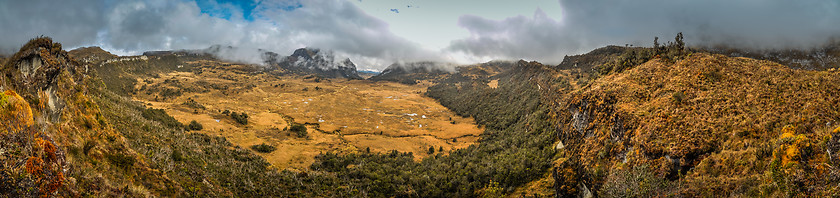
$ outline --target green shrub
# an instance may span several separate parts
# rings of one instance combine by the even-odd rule
[[[174,98],[182,95],[182,93],[180,89],[166,88],[164,88],[160,93],[160,94],[164,99],[165,100],[167,98]]]
[[[679,32],[675,37],[674,42],[669,42],[665,45],[659,45],[657,36],[654,41],[654,46],[655,56],[657,55],[666,60],[675,61],[683,58],[687,53],[682,32]]]
[[[295,123],[289,128],[290,131],[295,132],[295,134],[299,137],[307,137],[308,135],[307,129],[304,125]]]
[[[681,104],[686,98],[686,96],[682,91],[678,91],[672,94],[672,102],[674,102],[676,104]]]
[[[723,79],[723,75],[721,72],[717,71],[710,71],[708,72],[703,72],[703,77],[709,82],[715,83],[721,81],[722,77]]]
[[[91,149],[95,146],[95,142],[91,140],[88,140],[84,143],[83,148],[83,153],[87,155]]]
[[[191,98],[188,98],[188,101],[182,103],[182,105],[185,105],[194,109],[206,110],[206,107],[197,102]]]
[[[262,143],[262,144],[250,146],[252,147],[250,148],[258,152],[265,153],[270,153],[276,150],[276,147]]]
[[[248,124],[248,120],[249,116],[245,113],[244,112],[240,114],[235,112],[234,112],[230,114],[231,118],[236,122],[243,125],[247,125]]]
[[[184,158],[182,153],[178,150],[174,148],[171,154],[171,157],[173,161],[182,161],[186,158]]]
[[[142,111],[141,115],[145,118],[153,121],[157,121],[161,123],[162,125],[174,128],[182,128],[183,124],[179,122],[174,118],[169,115],[163,110],[161,109],[147,108]]]
[[[642,64],[648,61],[654,57],[654,55],[649,48],[629,48],[626,50],[612,62],[607,63],[603,65],[598,68],[598,72],[602,75],[607,75],[611,73],[619,73],[623,71],[634,67]]]
[[[190,130],[199,131],[203,129],[203,126],[201,124],[194,120],[192,120],[187,127]]]
[[[109,162],[116,166],[127,170],[131,168],[136,161],[136,159],[131,156],[119,153],[116,153],[112,154],[106,154],[106,158],[107,158]]]

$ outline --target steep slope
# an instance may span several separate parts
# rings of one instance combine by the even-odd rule
[[[125,143],[125,139],[110,126],[99,111],[98,104],[89,97],[88,86],[93,83],[89,75],[82,66],[61,49],[61,45],[53,42],[48,38],[38,38],[30,41],[3,66],[0,88],[5,90],[0,101],[4,117],[2,125],[4,130],[0,147],[3,161],[0,173],[3,183],[0,187],[5,196],[35,195],[50,196],[56,195],[63,196],[132,194],[145,192],[145,190],[135,190],[137,185],[148,184],[143,189],[160,192],[170,190],[170,181],[152,169],[132,150]]]
[[[559,94],[551,104],[562,132],[559,136],[564,148],[561,159],[556,162],[555,174],[557,195],[573,195],[588,191],[605,197],[644,196],[779,196],[784,195],[835,196],[839,177],[836,142],[840,136],[837,123],[840,119],[840,73],[794,70],[773,62],[700,53],[694,53],[677,60],[665,60],[658,58],[626,70],[601,77],[584,87],[567,95]]]

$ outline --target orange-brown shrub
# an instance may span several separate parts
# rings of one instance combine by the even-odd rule
[[[35,175],[41,173],[43,169],[43,160],[40,158],[33,156],[31,156],[27,161],[25,166],[27,173]]]

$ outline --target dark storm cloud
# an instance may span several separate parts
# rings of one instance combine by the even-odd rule
[[[478,56],[486,56],[533,59],[555,63],[562,60],[563,55],[582,53],[595,48],[610,44],[621,45],[626,44],[651,45],[654,36],[659,36],[662,41],[670,40],[678,32],[683,32],[689,45],[711,45],[722,44],[745,48],[802,48],[818,46],[840,33],[840,1],[827,0],[803,1],[770,0],[766,1],[746,0],[742,1],[720,0],[697,1],[693,0],[625,0],[616,1],[600,0],[560,0],[563,18],[555,19],[547,17],[538,9],[533,17],[516,16],[502,20],[491,20],[473,16],[462,16],[458,24],[472,33],[470,37],[452,42],[450,50],[466,52]]]
[[[17,1],[3,0],[0,4],[0,34],[3,38],[0,42],[0,53],[6,54],[16,52],[20,46],[30,39],[41,35],[50,36],[57,40],[66,41],[65,46],[71,46],[95,42],[98,30],[106,24],[102,16],[103,4],[96,0],[66,1],[34,0]]]

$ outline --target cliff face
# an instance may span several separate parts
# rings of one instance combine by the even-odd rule
[[[3,65],[1,85],[5,90],[16,92],[26,100],[32,107],[36,114],[35,120],[53,124],[62,122],[62,114],[67,102],[75,102],[78,98],[79,91],[86,88],[85,81],[87,74],[84,67],[62,50],[60,44],[54,43],[48,38],[40,38],[32,40],[24,46]]]

